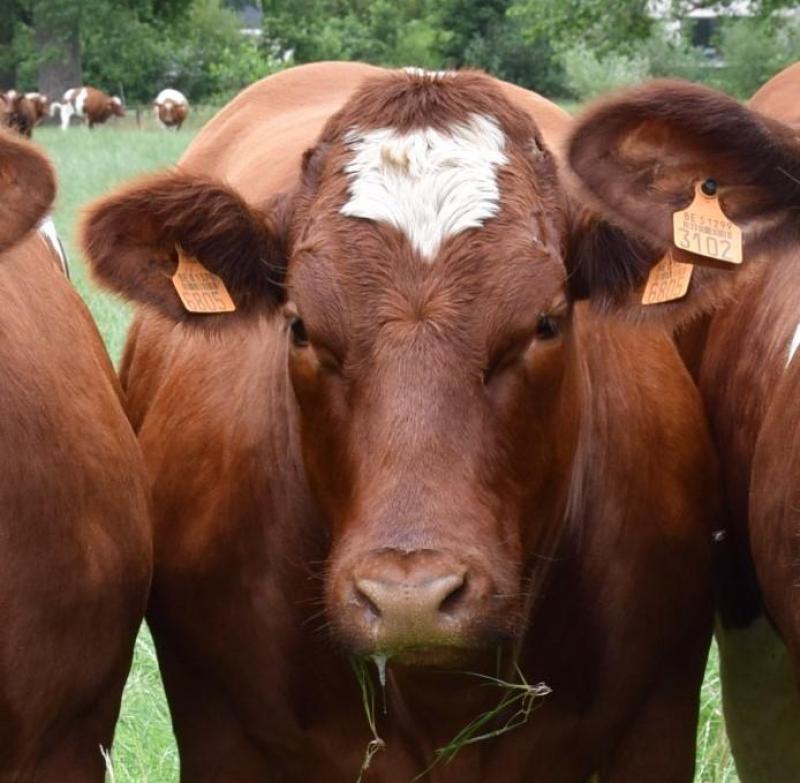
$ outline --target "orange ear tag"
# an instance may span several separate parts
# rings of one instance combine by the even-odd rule
[[[195,259],[185,255],[180,247],[178,247],[178,267],[172,278],[175,288],[186,310],[193,313],[219,313],[232,312],[236,310],[235,305],[221,278],[211,272]]]
[[[673,242],[679,249],[721,261],[736,264],[742,263],[742,230],[726,217],[722,210],[716,195],[706,195],[703,191],[701,182],[696,182],[694,199],[688,208],[673,213]]]
[[[690,264],[679,262],[672,259],[671,251],[650,270],[641,300],[643,305],[651,305],[680,299],[687,293],[690,283],[694,267]]]

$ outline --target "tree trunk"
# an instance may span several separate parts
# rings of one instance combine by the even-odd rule
[[[16,19],[15,14],[11,13],[2,13],[0,16],[0,92],[15,86],[16,82],[16,70],[11,47],[13,42],[14,32],[14,26]]]
[[[60,101],[66,89],[82,85],[82,74],[79,29],[80,15],[80,0],[36,0],[33,15],[36,44],[42,56],[38,71],[38,89],[52,101]]]

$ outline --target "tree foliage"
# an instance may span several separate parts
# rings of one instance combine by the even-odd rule
[[[13,23],[9,47],[0,58],[0,72],[14,70],[16,86],[21,89],[37,89],[43,64],[64,62],[68,35],[73,30],[77,40],[83,82],[121,95],[131,102],[149,102],[162,87],[171,86],[181,90],[196,101],[225,99],[252,81],[269,73],[277,66],[253,40],[241,34],[237,15],[219,0],[41,0],[11,0]],[[46,45],[42,45],[41,28],[46,28],[49,36]]]
[[[123,95],[128,101],[149,101],[162,86],[175,86],[195,101],[220,101],[250,82],[283,65],[326,59],[360,60],[390,66],[415,65],[434,69],[473,66],[551,96],[584,98],[603,89],[636,81],[648,76],[677,76],[718,85],[743,97],[787,63],[800,58],[796,27],[778,13],[797,0],[753,0],[751,19],[722,18],[715,40],[716,58],[709,62],[709,51],[691,45],[689,13],[701,7],[736,12],[736,0],[665,0],[660,5],[662,18],[652,18],[650,0],[452,0],[5,0],[6,12],[0,15],[0,85],[31,89],[41,83],[49,64],[56,69],[73,60],[83,81]],[[234,11],[255,2],[265,11],[262,39],[243,36]],[[678,25],[667,22],[684,19],[683,34],[677,34]]]

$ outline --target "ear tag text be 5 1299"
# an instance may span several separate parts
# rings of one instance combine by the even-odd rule
[[[673,239],[675,246],[683,250],[720,261],[736,264],[742,263],[743,258],[741,229],[726,217],[721,208],[716,191],[716,182],[710,178],[702,182],[696,182],[694,187],[695,193],[692,203],[685,209],[677,211],[673,214]]]
[[[192,313],[203,313],[207,314],[233,312],[236,307],[230,295],[221,278],[208,270],[197,260],[185,254],[181,248],[177,246],[178,260],[178,268],[171,279],[185,309]]]

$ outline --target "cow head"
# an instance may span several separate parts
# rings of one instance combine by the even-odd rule
[[[169,281],[177,242],[225,280],[240,305],[239,317],[280,307],[285,317],[288,369],[300,414],[304,461],[312,489],[329,521],[332,543],[325,586],[328,611],[342,641],[359,652],[397,654],[409,661],[445,662],[455,653],[516,637],[525,627],[530,580],[550,555],[562,529],[580,418],[580,371],[571,324],[571,304],[579,295],[623,312],[639,311],[627,298],[669,245],[671,212],[687,204],[696,180],[714,176],[754,245],[764,221],[789,232],[800,190],[776,179],[775,162],[798,177],[800,146],[724,95],[682,84],[661,84],[624,94],[590,114],[576,128],[568,154],[573,170],[566,182],[531,119],[508,103],[488,78],[475,74],[442,75],[394,74],[367,83],[329,123],[305,159],[298,191],[259,212],[220,184],[176,173],[150,179],[96,205],[84,226],[85,247],[98,276],[113,288],[186,321]],[[682,306],[688,314],[696,311],[728,272],[707,271]],[[693,101],[725,119],[724,134],[710,138]],[[746,132],[774,141],[752,152],[740,139]],[[753,173],[747,164],[755,154],[773,156]]]
[[[48,211],[55,197],[56,188],[54,172],[44,156],[31,144],[0,129],[0,252],[12,246],[36,225]]]
[[[125,112],[122,100],[117,96],[113,96],[109,98],[108,105],[111,115],[121,117],[125,117]]]

